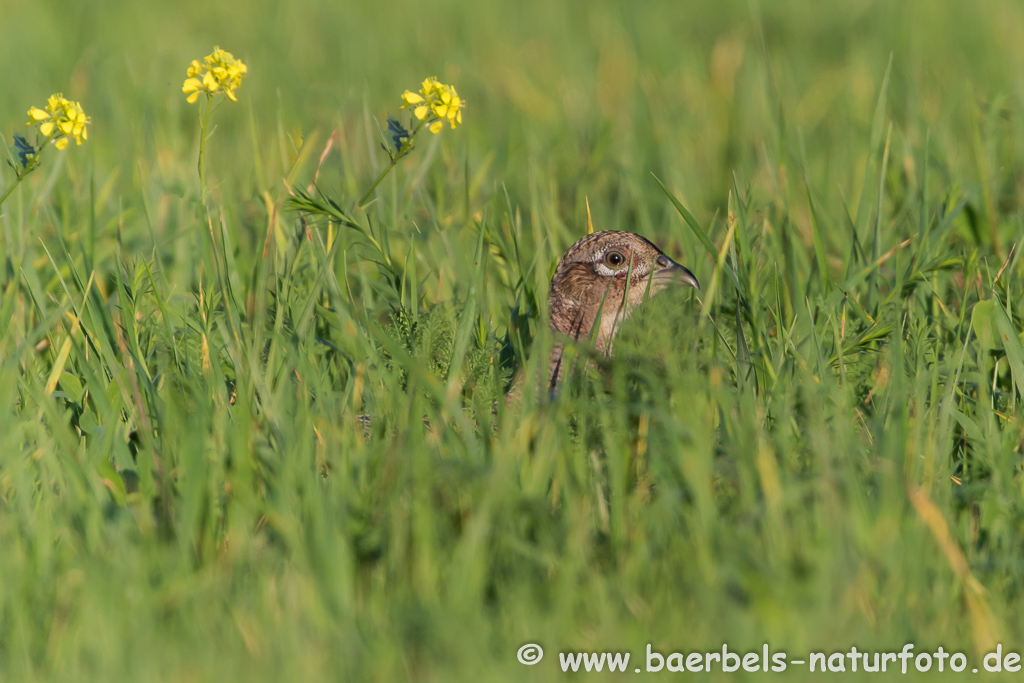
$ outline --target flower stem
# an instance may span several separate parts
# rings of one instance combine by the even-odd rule
[[[394,168],[401,156],[397,156],[389,162],[389,164],[376,179],[364,195],[359,201],[358,206],[361,208],[367,204],[371,196],[384,177]]]
[[[43,141],[35,155],[17,176],[15,180],[0,196],[0,207],[4,202],[28,174],[40,165],[40,159],[43,152],[51,141],[58,136],[55,131]]]
[[[0,207],[3,203],[13,191],[20,183],[24,176],[20,176],[12,183],[11,183],[7,189],[0,198]]]
[[[423,119],[412,132],[408,141],[404,146],[404,151],[401,151],[392,158],[390,162],[382,171],[358,203],[359,208],[365,207],[375,190],[382,181],[404,156],[406,156],[412,149],[412,143],[416,136],[426,124],[427,120]]]

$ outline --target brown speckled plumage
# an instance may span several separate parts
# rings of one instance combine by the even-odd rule
[[[559,262],[551,282],[549,301],[552,330],[577,340],[588,338],[593,331],[596,346],[599,351],[610,354],[613,339],[620,325],[644,299],[657,293],[673,282],[687,283],[699,289],[698,281],[690,271],[667,256],[649,240],[630,232],[607,230],[586,235],[568,249]],[[556,390],[564,371],[562,364],[562,344],[558,342],[552,350],[548,390]]]

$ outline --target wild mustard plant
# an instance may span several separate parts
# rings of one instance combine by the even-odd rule
[[[442,83],[433,77],[424,80],[418,93],[406,90],[401,96],[403,103],[402,108],[413,107],[413,115],[419,122],[410,130],[394,117],[388,116],[388,140],[381,145],[391,160],[373,182],[357,204],[359,208],[366,206],[377,187],[399,161],[414,149],[414,138],[426,127],[433,133],[439,133],[446,121],[453,129],[462,123],[462,111],[466,104],[459,96],[454,86]],[[315,196],[299,188],[291,188],[292,196],[289,200],[290,207],[312,216],[321,216],[331,222],[354,229],[362,235],[377,252],[378,258],[373,259],[388,279],[396,292],[400,291],[404,275],[391,257],[385,232],[377,236],[371,224],[363,225],[347,213],[340,203],[322,195]]]
[[[87,139],[87,126],[90,122],[79,102],[67,100],[61,93],[56,93],[48,98],[46,110],[32,106],[28,112],[30,119],[26,125],[31,126],[39,122],[42,135],[47,136],[46,142],[52,142],[57,149],[62,149],[66,147],[70,136],[74,138],[77,145],[81,145],[83,141]]]
[[[423,81],[420,92],[416,93],[406,90],[402,95],[403,104],[402,108],[413,106],[414,116],[428,126],[431,132],[436,134],[442,129],[444,121],[448,121],[453,129],[462,122],[462,113],[463,103],[453,86],[441,83],[434,77],[429,77]]]
[[[205,164],[205,144],[207,137],[207,128],[213,101],[218,95],[222,94],[232,101],[238,101],[235,92],[248,72],[247,65],[231,53],[215,46],[214,51],[202,60],[192,60],[187,69],[187,77],[182,86],[182,92],[187,94],[187,103],[195,103],[201,94],[206,94],[200,114],[200,145],[198,165],[202,197],[204,206],[206,197]]]
[[[233,91],[240,86],[242,80],[247,74],[248,68],[241,60],[236,58],[230,53],[215,46],[214,52],[204,58],[204,63],[197,60],[192,61],[187,70],[187,78],[183,85],[182,91],[189,94],[187,99],[188,103],[194,103],[201,92],[205,92],[209,97],[222,91],[231,101],[238,101]]]
[[[36,144],[30,143],[24,136],[14,133],[14,143],[17,156],[17,164],[12,160],[7,163],[14,169],[16,179],[0,196],[0,206],[14,189],[28,174],[39,166],[42,152],[50,144],[59,149],[64,149],[73,137],[77,145],[88,139],[88,126],[91,122],[79,102],[69,100],[60,93],[55,93],[48,98],[45,109],[33,106],[28,111],[29,121],[25,124],[30,127],[39,124],[39,133],[45,138]]]
[[[454,86],[442,83],[435,77],[429,77],[422,82],[419,93],[407,90],[400,96],[403,102],[402,109],[413,106],[413,115],[419,122],[412,130],[408,130],[397,120],[389,116],[388,121],[392,145],[390,149],[384,144],[384,148],[390,157],[390,162],[359,201],[360,208],[366,204],[379,184],[403,157],[413,149],[415,136],[425,127],[435,134],[440,132],[447,121],[453,129],[462,123],[462,113],[465,103],[459,96]]]

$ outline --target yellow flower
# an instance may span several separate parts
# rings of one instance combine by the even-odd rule
[[[453,86],[444,85],[440,85],[438,89],[438,97],[432,106],[432,110],[439,119],[448,121],[453,129],[462,122],[462,118],[461,111],[463,104],[461,99],[458,95]]]
[[[182,86],[182,92],[188,94],[187,102],[194,103],[200,94],[204,92],[211,96],[222,91],[231,101],[237,101],[234,90],[240,86],[242,80],[247,74],[247,67],[242,60],[236,58],[230,53],[215,46],[213,53],[205,57],[203,62],[193,59],[186,71],[187,77]]]
[[[430,131],[437,134],[442,128],[446,120],[453,129],[462,122],[462,110],[465,104],[452,85],[443,84],[433,76],[424,80],[418,93],[407,90],[401,95],[403,102],[402,108],[413,106],[413,116],[422,121],[426,121]]]
[[[26,125],[40,124],[40,133],[47,138],[51,138],[54,145],[59,149],[63,149],[67,146],[69,139],[73,137],[78,145],[88,138],[87,127],[92,120],[86,115],[79,102],[67,100],[60,92],[49,96],[45,110],[33,106],[28,110],[29,120]]]
[[[416,105],[413,112],[417,119],[423,120],[429,111],[429,107],[422,96],[407,90],[403,93],[402,98],[404,103],[402,108],[412,105]]]

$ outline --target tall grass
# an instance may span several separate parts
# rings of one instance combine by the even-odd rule
[[[1024,521],[1020,477],[1024,356],[1021,346],[1022,13],[1015,3],[852,2],[808,8],[804,3],[402,3],[380,9],[334,3],[60,3],[15,0],[4,4],[0,72],[17,75],[0,94],[0,124],[8,145],[29,106],[57,89],[81,101],[94,120],[87,145],[55,155],[3,204],[0,291],[0,676],[5,680],[490,680],[561,679],[560,650],[678,651],[771,648],[791,653],[944,648],[966,652],[974,667],[996,643],[1021,651]],[[518,405],[501,400],[514,371],[539,378],[547,366],[546,290],[557,257],[585,231],[587,200],[597,228],[631,229],[653,240],[696,273],[705,290],[665,291],[623,325],[614,357],[591,365],[553,400],[527,387]],[[422,138],[363,210],[354,204],[385,163],[378,131],[403,90],[436,73],[469,100],[462,128]],[[196,168],[198,121],[179,90],[186,64],[219,43],[251,66],[237,105],[220,109],[206,150],[211,222],[205,220]],[[386,246],[391,264],[379,265],[358,230],[287,201],[315,179],[318,191]],[[530,669],[515,660],[524,642],[542,643],[548,656]]]

